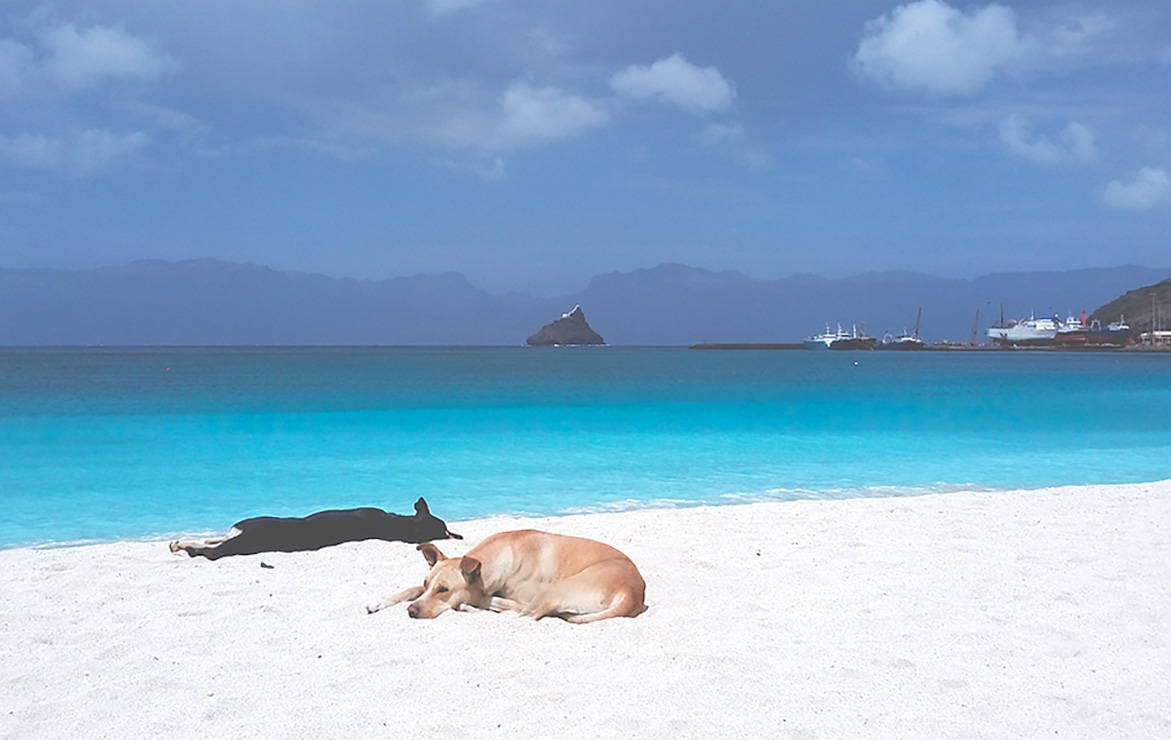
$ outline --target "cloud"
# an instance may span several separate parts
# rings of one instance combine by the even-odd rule
[[[534,28],[528,32],[527,37],[530,42],[543,53],[549,56],[556,56],[562,54],[566,49],[566,44],[561,38],[544,28]]]
[[[1163,169],[1146,167],[1139,170],[1129,184],[1116,180],[1108,183],[1103,194],[1104,202],[1110,207],[1123,210],[1142,211],[1149,210],[1162,206],[1171,205],[1171,176]]]
[[[1114,30],[1118,25],[1114,18],[1104,13],[1099,12],[1073,18],[1056,27],[1048,36],[1045,43],[1047,53],[1058,56],[1084,54],[1092,51],[1094,42]]]
[[[498,155],[490,155],[464,159],[443,158],[435,161],[435,164],[452,170],[472,173],[486,181],[493,182],[501,181],[507,178],[508,172],[507,160],[503,157]]]
[[[609,115],[604,109],[582,97],[566,93],[554,87],[537,88],[522,82],[513,82],[502,94],[499,100],[501,117],[495,138],[499,148],[511,148],[537,146],[575,137],[588,130],[608,123]]]
[[[425,0],[424,4],[428,14],[432,17],[437,17],[451,14],[480,4],[486,0]]]
[[[108,78],[132,79],[154,81],[176,70],[178,65],[170,56],[154,48],[144,40],[120,30],[96,25],[80,30],[71,24],[63,24],[48,30],[41,36],[41,43],[48,54],[42,67],[46,78],[63,89],[75,91],[93,88]]]
[[[82,133],[74,145],[72,167],[78,174],[86,174],[106,167],[115,160],[128,155],[146,146],[149,140],[143,132],[134,132],[126,134],[115,134],[107,130],[90,129]]]
[[[209,125],[190,115],[181,111],[166,107],[140,101],[131,101],[122,106],[126,111],[148,120],[157,127],[185,134],[198,134],[205,133],[210,129]]]
[[[116,134],[104,129],[89,129],[70,139],[58,139],[25,133],[11,138],[0,135],[0,157],[20,166],[31,168],[59,170],[75,176],[85,176],[107,167],[116,160],[126,156],[146,146],[150,139],[141,132]]]
[[[704,127],[696,136],[696,140],[706,148],[725,152],[734,160],[751,169],[759,169],[767,166],[772,161],[768,154],[747,144],[744,128],[739,124],[732,124],[713,122]]]
[[[743,127],[738,124],[710,123],[701,130],[697,137],[701,144],[708,146],[715,146],[738,142],[743,138],[744,132]]]
[[[327,141],[348,145],[387,142],[398,144],[413,142],[452,151],[477,150],[484,154],[544,146],[574,138],[611,122],[610,114],[602,103],[552,86],[537,86],[521,81],[514,81],[494,94],[471,81],[446,81],[374,101],[335,103],[317,108]],[[500,170],[494,164],[482,171],[490,174]],[[457,169],[472,169],[461,164]]]
[[[676,105],[690,112],[699,114],[725,110],[730,107],[734,96],[733,87],[715,67],[700,68],[688,62],[681,53],[677,53],[647,66],[632,65],[610,77],[610,86],[618,95],[639,100],[656,100]]]
[[[964,12],[938,0],[920,0],[899,6],[889,13],[869,22],[853,59],[854,67],[861,75],[887,87],[941,94],[962,94],[975,92],[985,86],[995,75],[1027,55],[1032,42],[1018,31],[1015,13],[1007,7],[994,4]]]
[[[0,156],[18,165],[33,168],[52,168],[60,166],[64,159],[61,143],[43,136],[27,134],[22,134],[16,137],[11,138],[0,135]]]
[[[1084,164],[1094,161],[1097,157],[1094,135],[1087,127],[1077,122],[1068,123],[1054,139],[1042,134],[1035,134],[1028,121],[1019,116],[1013,115],[1003,120],[1000,125],[1000,138],[1012,154],[1039,164],[1053,166]]]
[[[32,51],[26,46],[10,40],[0,39],[0,100],[10,97],[14,97],[23,92],[30,74],[34,67],[34,57]]]

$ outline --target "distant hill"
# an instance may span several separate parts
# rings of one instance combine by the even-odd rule
[[[1131,290],[1094,311],[1090,320],[1098,320],[1104,325],[1123,316],[1136,333],[1151,331],[1153,322],[1152,317],[1158,317],[1158,330],[1171,330],[1171,277],[1158,283]]]
[[[274,270],[263,266],[208,260],[178,262],[142,261],[123,266],[88,270],[0,270],[0,344],[518,344],[550,313],[547,304],[518,296],[499,297],[474,288],[461,274],[451,273],[376,281],[332,278],[320,275]]]
[[[1171,275],[1171,270],[1131,266],[1058,272],[1000,273],[972,279],[947,279],[911,272],[870,273],[842,279],[800,275],[769,281],[757,281],[737,272],[714,272],[668,263],[654,268],[596,276],[585,290],[562,301],[568,305],[579,304],[588,310],[592,324],[614,344],[686,344],[704,340],[715,342],[792,342],[824,328],[826,323],[863,324],[876,336],[912,327],[919,307],[923,308],[921,334],[929,340],[968,340],[979,309],[978,338],[983,341],[986,327],[1000,316],[1001,305],[1007,317],[1078,313],[1089,310],[1134,285],[1137,277],[1149,282]]]
[[[381,280],[344,279],[215,260],[149,261],[89,270],[0,269],[0,345],[103,344],[422,344],[521,345],[534,329],[579,303],[590,316],[590,324],[612,344],[689,344],[697,342],[793,341],[824,328],[825,322],[862,323],[875,335],[911,327],[918,308],[923,307],[922,333],[928,340],[967,340],[979,309],[979,336],[1003,306],[1008,316],[1076,313],[1100,304],[1136,285],[1154,283],[1171,275],[1171,270],[1132,266],[1059,272],[1003,273],[969,280],[940,278],[911,272],[870,273],[842,279],[800,275],[764,282],[733,271],[716,272],[675,264],[595,276],[582,291],[565,297],[539,298],[518,294],[494,295],[477,288],[458,272]]]

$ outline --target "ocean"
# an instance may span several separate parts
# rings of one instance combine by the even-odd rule
[[[225,531],[238,519],[259,515],[302,515],[326,508],[376,506],[404,514],[423,495],[436,515],[449,521],[496,514],[547,514],[804,498],[911,495],[925,492],[1149,481],[1171,478],[1171,356],[1144,353],[695,351],[679,348],[280,348],[0,348],[0,547],[133,539]]]

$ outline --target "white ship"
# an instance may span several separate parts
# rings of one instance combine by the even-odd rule
[[[1001,320],[1000,325],[995,325],[988,328],[988,337],[995,343],[1006,345],[1024,345],[1051,344],[1057,336],[1059,328],[1058,322],[1051,318],[1037,318],[1031,315],[1029,319],[1020,319],[1007,321]]]
[[[827,323],[825,332],[810,337],[803,342],[805,348],[818,350],[873,349],[877,341],[874,337],[867,336],[864,330],[860,332],[855,324],[851,332],[846,332],[839,323],[836,331],[832,331]]]
[[[897,350],[920,350],[926,348],[926,343],[919,337],[919,331],[922,314],[922,309],[920,306],[917,316],[913,333],[908,331],[904,328],[903,332],[899,336],[884,335],[880,349]]]

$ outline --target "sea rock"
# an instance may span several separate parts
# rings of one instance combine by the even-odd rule
[[[605,344],[604,339],[590,327],[580,306],[576,305],[572,310],[553,322],[544,326],[537,332],[527,339],[527,344],[534,346],[591,345]]]

